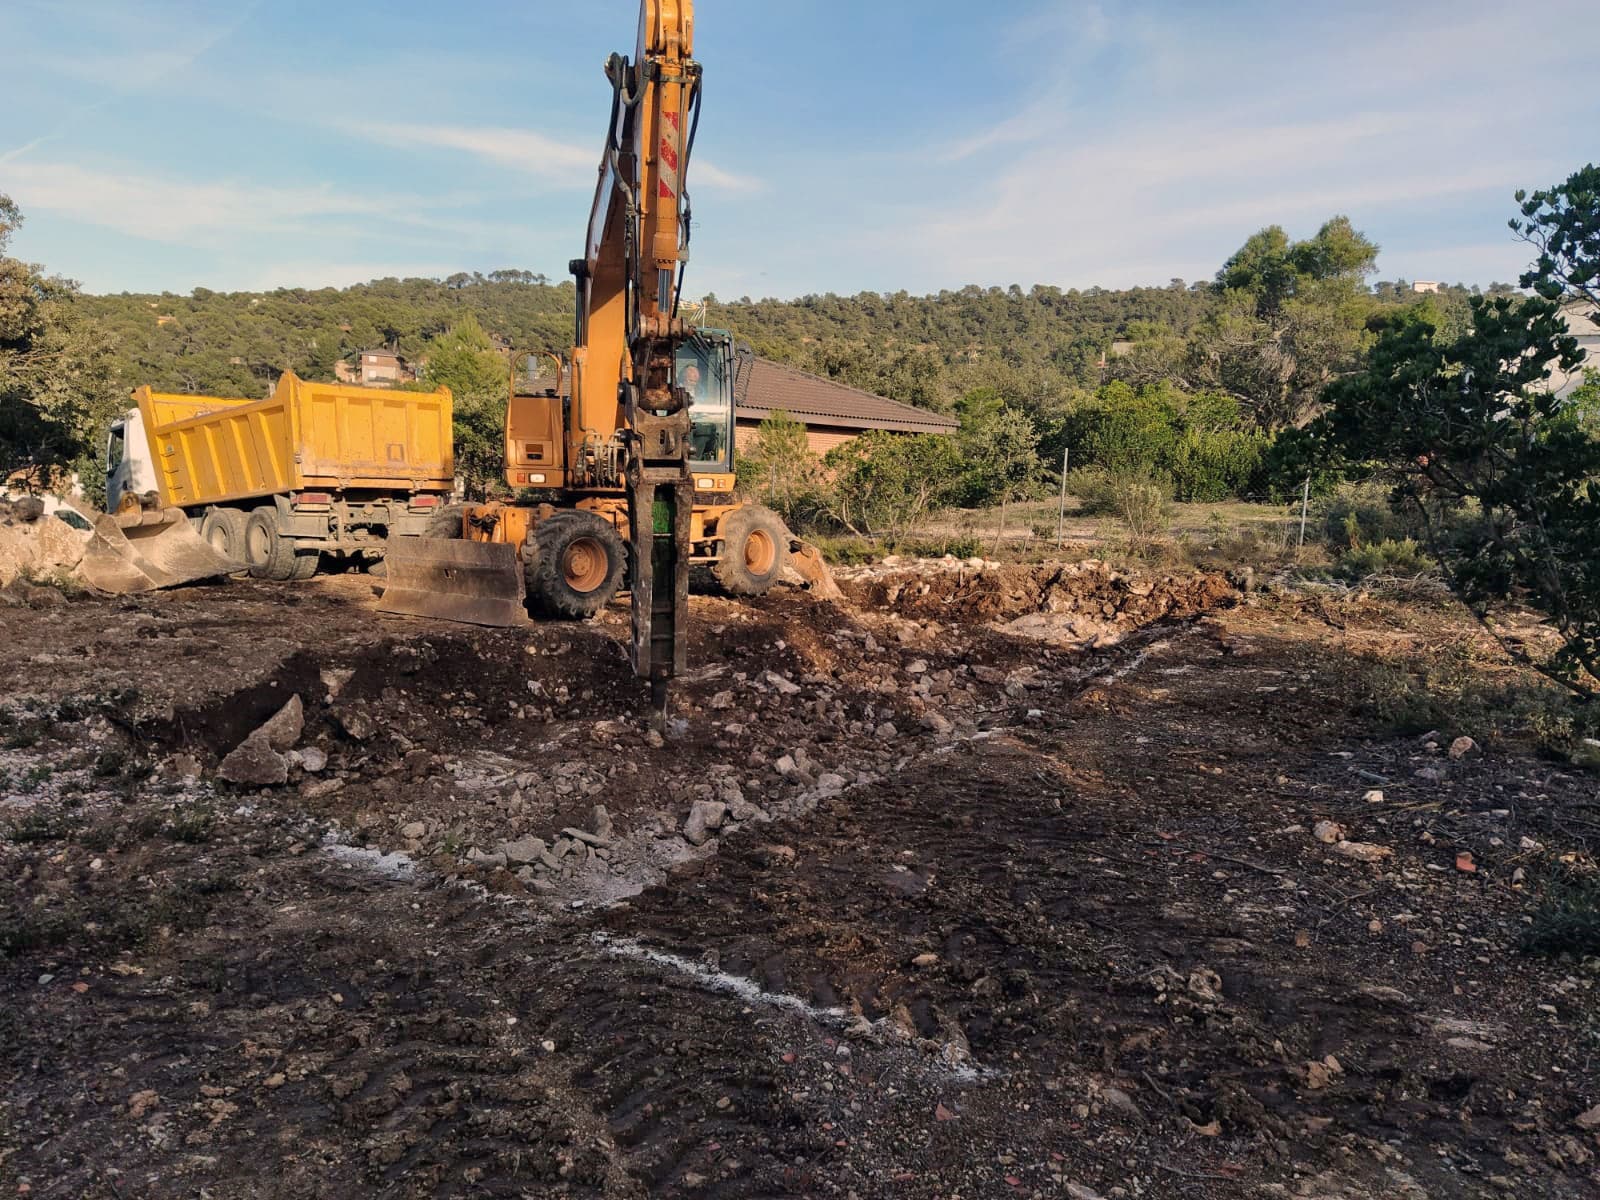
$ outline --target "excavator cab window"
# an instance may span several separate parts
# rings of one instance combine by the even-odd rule
[[[731,363],[726,344],[698,335],[681,345],[677,352],[677,385],[688,391],[690,398],[690,461],[693,470],[731,470],[730,454],[733,440],[733,404]]]

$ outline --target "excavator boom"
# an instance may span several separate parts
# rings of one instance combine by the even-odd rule
[[[508,485],[552,490],[554,500],[540,512],[514,505],[469,506],[453,537],[472,546],[511,541],[517,554],[495,562],[462,544],[445,551],[434,546],[390,557],[386,610],[504,621],[513,603],[508,580],[520,560],[530,605],[540,603],[562,615],[591,615],[608,598],[625,552],[632,593],[632,659],[636,674],[649,680],[658,711],[664,711],[667,681],[684,668],[688,586],[695,493],[691,473],[692,385],[700,380],[698,369],[678,379],[680,350],[693,336],[678,312],[682,275],[688,256],[690,204],[686,189],[702,88],[702,68],[694,59],[693,0],[641,0],[635,55],[613,54],[604,65],[612,102],[582,257],[569,264],[576,283],[574,346],[569,364],[570,401],[562,407],[560,361],[556,385],[543,402],[521,403],[513,371],[506,440]],[[618,537],[625,518],[603,519],[598,510],[625,501],[626,551]],[[545,414],[529,423],[514,428],[518,412]]]

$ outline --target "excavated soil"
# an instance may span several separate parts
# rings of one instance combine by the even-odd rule
[[[696,597],[691,665],[663,736],[626,664],[624,607],[591,624],[486,630],[377,615],[370,582],[352,575],[289,588],[243,581],[140,597],[0,609],[0,1057],[0,1194],[74,1197],[559,1196],[1584,1197],[1598,1194],[1600,1023],[1595,964],[1527,957],[1517,947],[1541,890],[1562,866],[1592,864],[1594,778],[1508,748],[1448,757],[1451,736],[1395,737],[1364,721],[1341,692],[1349,653],[1381,651],[1402,662],[1472,635],[1450,610],[1247,596],[1212,574],[1140,579],[1095,563],[1024,568],[912,562],[846,573],[838,607],[784,589],[754,603]],[[226,784],[220,762],[293,696],[305,714],[280,785]],[[1311,834],[1324,819],[1388,853],[1362,862]],[[684,837],[691,809],[711,826]]]

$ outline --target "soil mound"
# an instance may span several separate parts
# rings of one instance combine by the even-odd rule
[[[841,587],[858,604],[892,609],[908,616],[949,620],[1002,622],[1036,614],[1070,614],[1105,621],[1142,625],[1157,620],[1192,616],[1236,603],[1240,592],[1222,575],[1205,572],[1151,576],[1130,575],[1095,559],[1082,562],[1011,566],[944,561],[864,568],[838,574]]]

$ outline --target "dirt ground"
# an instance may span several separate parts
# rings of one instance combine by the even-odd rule
[[[1563,859],[1588,862],[1599,827],[1594,776],[1512,749],[1390,734],[1356,716],[1342,683],[1351,653],[1417,658],[1472,635],[1449,609],[1241,593],[1224,577],[1131,578],[1094,563],[1021,568],[894,562],[843,574],[848,603],[822,606],[786,588],[756,602],[696,597],[691,665],[663,737],[625,663],[623,606],[593,622],[494,631],[379,615],[362,575],[281,586],[243,581],[115,600],[30,593],[0,615],[0,1195],[139,1197],[505,1196],[510,1197],[1591,1197],[1600,1188],[1600,969],[1518,950],[1544,879]],[[227,783],[229,753],[296,696],[303,723],[248,763],[283,783]]]

